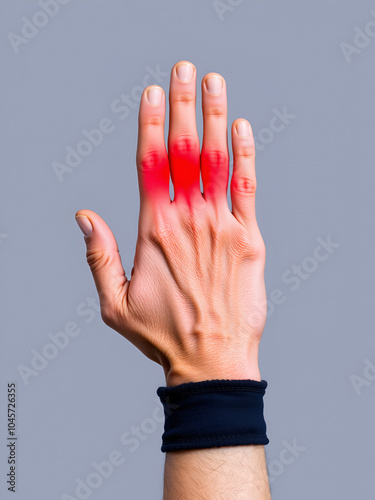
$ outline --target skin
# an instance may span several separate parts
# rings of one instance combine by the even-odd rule
[[[162,88],[154,85],[145,89],[140,100],[137,155],[136,159],[140,196],[140,208],[137,246],[130,280],[126,277],[115,238],[106,223],[94,212],[87,210],[78,211],[75,218],[86,236],[87,257],[99,295],[102,317],[105,323],[128,339],[148,357],[162,366],[168,386],[211,379],[246,379],[261,380],[258,364],[259,343],[264,329],[267,309],[264,279],[265,247],[255,216],[255,146],[250,124],[241,117],[232,123],[233,173],[230,185],[232,212],[227,203],[229,171],[229,157],[227,135],[227,96],[225,79],[216,73],[206,74],[202,80],[203,140],[201,152],[196,125],[196,68],[189,61],[179,61],[171,70],[169,101],[170,106],[168,152],[164,140],[166,97]],[[164,499],[270,499],[263,445],[249,445],[170,452],[166,453]],[[217,76],[221,89],[218,93],[207,92],[207,79]],[[192,81],[186,81],[188,71],[183,72],[183,81],[177,77],[184,62],[192,71]],[[158,104],[148,97],[154,89],[162,95]],[[242,121],[249,134],[245,136],[237,134],[237,127]],[[169,199],[169,176],[174,186],[174,200]],[[200,188],[200,174],[203,182],[203,194]]]

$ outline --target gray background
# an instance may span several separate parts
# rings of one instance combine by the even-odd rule
[[[126,272],[130,276],[137,235],[139,201],[135,160],[139,86],[149,67],[169,73],[159,83],[168,93],[170,69],[178,60],[192,60],[198,71],[198,131],[202,138],[200,83],[203,75],[214,70],[226,78],[228,90],[228,123],[241,116],[250,120],[256,137],[264,138],[275,108],[296,115],[257,155],[257,217],[267,248],[266,281],[268,295],[280,288],[286,300],[270,311],[261,346],[261,375],[269,383],[264,405],[270,443],[266,448],[274,500],[374,499],[374,416],[375,372],[365,369],[366,358],[375,364],[373,317],[374,303],[374,128],[375,40],[372,36],[347,62],[339,43],[354,43],[355,27],[362,28],[373,19],[374,1],[224,1],[230,8],[220,17],[212,1],[70,1],[16,53],[7,37],[10,32],[21,34],[23,15],[30,19],[41,9],[36,1],[1,1],[1,96],[2,180],[0,184],[1,334],[1,470],[6,471],[6,382],[17,381],[18,488],[15,496],[7,492],[3,471],[0,498],[43,500],[75,498],[76,478],[86,479],[94,470],[91,462],[107,460],[112,450],[120,450],[125,461],[88,497],[94,500],[161,499],[164,455],[160,452],[162,425],[152,417],[159,414],[155,388],[165,383],[160,369],[115,332],[104,325],[95,307],[81,306],[87,297],[97,297],[85,256],[84,240],[73,218],[77,209],[93,209],[107,221],[117,238]],[[107,116],[116,126],[81,164],[59,182],[50,164],[64,161],[66,145],[75,147],[82,138],[82,129],[93,129]],[[62,331],[68,321],[75,321],[82,331],[26,385],[19,374],[19,365],[31,366],[32,348],[40,352],[50,341],[48,334]],[[294,291],[282,276],[296,264],[315,265],[311,260],[319,238],[329,237],[339,245]],[[133,426],[142,426],[150,432],[133,452],[119,440]],[[114,100],[133,91],[135,105],[123,119],[110,108]],[[295,456],[283,453],[294,441],[300,447]],[[362,377],[362,385],[356,392],[352,375]],[[79,316],[76,309],[91,308],[90,316]]]

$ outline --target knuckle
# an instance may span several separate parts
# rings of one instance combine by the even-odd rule
[[[254,196],[256,192],[257,184],[256,179],[248,176],[235,174],[234,173],[232,181],[232,188],[236,191],[244,195]]]
[[[110,255],[103,250],[99,250],[91,249],[92,250],[87,250],[86,255],[86,259],[89,266],[92,272],[97,272],[109,264],[111,257]]]
[[[209,107],[208,107],[205,113],[205,116],[224,117],[226,117],[226,110],[224,107],[220,106],[211,106]]]
[[[174,103],[179,103],[188,104],[195,103],[195,97],[194,93],[190,92],[179,92],[174,95],[173,94],[172,101]]]
[[[264,242],[262,238],[259,238],[252,248],[252,254],[254,258],[261,260],[265,260],[266,254],[266,248]]]
[[[138,168],[143,171],[146,171],[154,169],[157,166],[165,162],[165,155],[163,151],[155,148],[149,148],[138,158],[137,163]]]
[[[167,246],[173,237],[174,233],[175,232],[170,223],[163,217],[156,217],[154,223],[150,229],[149,235],[149,239],[154,243],[158,245]]]
[[[203,159],[202,157],[203,162],[210,165],[211,168],[211,166],[221,168],[221,167],[225,167],[228,165],[229,161],[229,157],[228,153],[222,150],[218,149],[208,149],[210,150],[205,150],[202,154]]]
[[[236,149],[235,154],[236,157],[239,157],[247,159],[254,159],[256,154],[255,145],[250,145],[246,146],[240,146]]]
[[[196,137],[192,135],[184,134],[186,135],[181,135],[177,136],[171,140],[170,147],[170,153],[175,155],[190,154],[198,151],[198,142]]]
[[[264,261],[266,256],[266,250],[265,246],[264,241],[260,233],[254,237],[254,236],[248,234],[246,230],[238,234],[238,236],[235,242],[236,251],[242,256],[251,260],[255,260]]]
[[[264,260],[266,252],[265,245],[262,238],[260,238],[256,240],[247,245],[247,252],[249,257],[254,260]]]
[[[154,115],[149,117],[144,121],[144,125],[159,126],[165,125],[164,124],[164,117],[161,115]]]

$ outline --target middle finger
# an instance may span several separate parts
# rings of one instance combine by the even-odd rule
[[[169,94],[170,110],[168,145],[168,151],[170,164],[171,176],[174,188],[175,199],[176,201],[181,198],[190,203],[194,202],[194,198],[198,196],[202,199],[200,188],[200,147],[196,124],[196,69],[192,63],[185,61],[180,61],[172,68]]]

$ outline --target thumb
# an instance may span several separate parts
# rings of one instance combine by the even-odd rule
[[[91,270],[99,297],[101,310],[101,315],[105,323],[113,328],[120,312],[124,315],[125,308],[127,303],[127,291],[129,283],[123,268],[116,240],[111,230],[101,217],[94,212],[87,210],[81,210],[76,213],[75,217],[78,224],[83,233],[87,248],[86,257]]]

